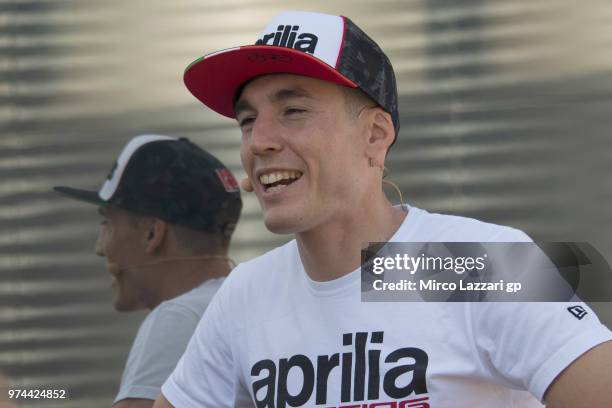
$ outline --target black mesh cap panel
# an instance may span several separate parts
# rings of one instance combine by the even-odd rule
[[[346,23],[342,53],[339,60],[337,70],[358,85],[360,89],[391,114],[397,138],[400,126],[398,108],[398,101],[396,80],[393,68],[389,59],[379,46],[364,32],[348,18],[344,17]]]

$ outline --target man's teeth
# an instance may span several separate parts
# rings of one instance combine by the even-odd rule
[[[301,173],[297,171],[278,171],[270,173],[261,175],[260,182],[265,186],[283,180],[293,180],[299,178],[301,175]]]
[[[267,188],[266,191],[267,192],[272,193],[270,192],[275,192],[279,190],[287,187],[287,185],[280,184],[272,187]]]

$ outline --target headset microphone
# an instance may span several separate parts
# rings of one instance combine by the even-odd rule
[[[183,261],[192,261],[211,260],[215,259],[227,261],[231,268],[235,267],[235,262],[225,255],[217,255],[211,254],[208,255],[176,257],[172,257],[164,259],[126,266],[121,266],[117,263],[113,262],[107,262],[107,269],[111,275],[115,276],[115,277],[127,271],[139,269],[155,265],[172,262]]]
[[[247,176],[241,180],[240,185],[243,190],[247,192],[253,192],[254,190],[253,184],[252,183],[249,177]]]
[[[107,265],[107,269],[111,274],[113,276],[117,276],[124,270],[116,263],[112,262],[108,262]]]

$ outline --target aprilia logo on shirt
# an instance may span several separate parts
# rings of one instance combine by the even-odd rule
[[[314,54],[318,41],[318,37],[311,33],[301,33],[298,35],[299,26],[295,25],[279,25],[276,32],[266,34],[256,42],[256,45],[271,45],[291,48],[312,54]]]
[[[305,405],[314,394],[316,406],[327,405],[328,396],[335,395],[334,401],[339,396],[342,403],[353,403],[342,407],[370,408],[379,407],[391,408],[428,407],[427,398],[408,399],[409,396],[427,394],[426,373],[428,362],[428,354],[421,349],[412,347],[400,348],[381,357],[382,350],[376,345],[382,345],[384,338],[384,332],[360,332],[343,334],[342,345],[348,348],[343,352],[317,356],[316,362],[301,354],[281,359],[277,362],[267,359],[256,362],[251,368],[251,375],[255,380],[252,384],[252,390],[257,408],[272,408],[299,407]],[[340,389],[327,387],[331,372],[340,377]],[[302,382],[301,386],[287,386],[291,370],[291,378],[301,378]],[[384,395],[380,395],[381,381]],[[387,398],[395,401],[384,402]],[[378,401],[373,404],[366,401]],[[381,370],[385,374],[381,378]]]

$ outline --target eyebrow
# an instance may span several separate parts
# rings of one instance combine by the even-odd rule
[[[284,88],[277,91],[267,98],[273,103],[281,102],[288,99],[299,98],[306,98],[314,100],[318,100],[309,92],[303,88],[298,86],[293,88]],[[235,104],[234,113],[237,117],[240,112],[247,110],[256,110],[247,100],[243,99],[239,99]]]
[[[306,98],[316,100],[316,99],[311,93],[300,87],[294,87],[296,88],[282,89],[278,90],[278,91],[269,97],[271,102],[277,102],[293,98]]]
[[[234,114],[237,118],[238,114],[243,111],[254,110],[252,106],[247,100],[243,99],[239,99],[236,103],[234,107]]]

